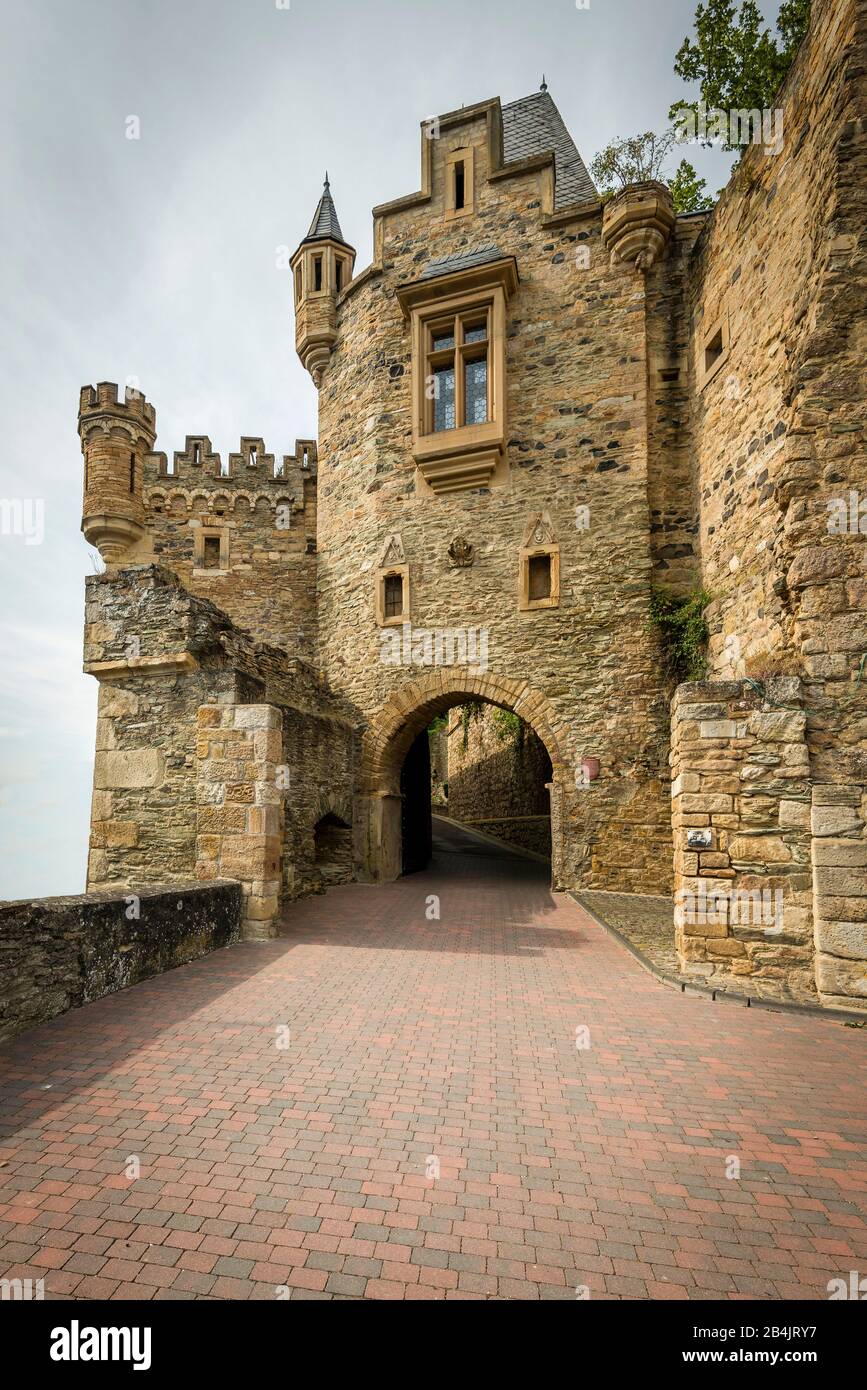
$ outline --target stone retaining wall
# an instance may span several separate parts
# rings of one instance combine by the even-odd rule
[[[160,889],[142,889],[136,894],[97,893],[3,903],[0,907],[0,1042],[57,1015],[199,957],[238,938],[241,912],[241,891],[238,883],[220,881],[204,886],[188,883]]]
[[[541,815],[483,819],[479,818],[469,819],[461,818],[459,823],[494,836],[518,848],[527,850],[547,858],[551,858],[551,824],[550,817]]]

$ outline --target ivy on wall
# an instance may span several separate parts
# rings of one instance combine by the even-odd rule
[[[709,632],[704,613],[712,597],[703,589],[697,589],[686,596],[676,596],[657,588],[652,588],[650,604],[650,623],[660,639],[663,667],[667,676],[676,683],[699,680],[705,675]]]

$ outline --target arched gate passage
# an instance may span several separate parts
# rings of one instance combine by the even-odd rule
[[[459,703],[478,699],[511,710],[529,724],[547,749],[553,771],[550,789],[552,849],[552,887],[561,887],[563,858],[562,795],[565,768],[550,703],[527,682],[465,668],[449,667],[409,682],[397,689],[371,720],[362,742],[361,786],[363,843],[359,847],[366,877],[380,882],[398,878],[402,868],[402,815],[401,774],[413,743],[436,716]]]

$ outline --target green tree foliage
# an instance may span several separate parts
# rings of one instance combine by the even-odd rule
[[[652,179],[658,179],[669,184],[672,194],[675,212],[682,213],[704,210],[713,206],[713,199],[705,194],[706,181],[699,178],[693,166],[683,158],[671,179],[664,172],[664,164],[676,142],[676,131],[670,128],[660,136],[652,132],[645,132],[635,136],[610,142],[594,159],[590,167],[592,175],[601,191],[600,196],[605,200],[628,185]]]
[[[613,140],[596,155],[590,166],[591,175],[601,191],[601,197],[606,198],[631,184],[660,178],[663,165],[676,139],[676,132],[672,129],[659,136],[650,130],[631,137]]]
[[[712,197],[706,194],[706,180],[698,177],[695,169],[686,159],[682,159],[669,183],[675,213],[687,213],[707,210],[713,206],[714,201]]]
[[[706,108],[725,111],[744,109],[769,110],[809,23],[809,0],[782,0],[776,26],[779,38],[775,39],[765,25],[755,0],[743,0],[738,9],[733,0],[708,0],[698,5],[694,19],[695,39],[685,38],[675,58],[674,71],[687,82],[699,82],[701,99]],[[669,119],[681,121],[686,112],[697,112],[699,103],[680,100],[670,107]],[[727,140],[727,148],[739,148]]]

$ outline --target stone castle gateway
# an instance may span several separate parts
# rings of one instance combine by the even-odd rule
[[[410,775],[423,731],[453,705],[481,700],[514,712],[532,728],[549,758],[552,887],[675,893],[682,969],[722,984],[747,976],[755,992],[867,1008],[867,706],[865,702],[867,477],[865,450],[867,10],[862,0],[814,0],[812,24],[779,96],[786,134],[779,152],[749,147],[712,213],[676,216],[664,184],[638,184],[603,204],[547,90],[506,105],[489,99],[422,125],[420,191],[374,208],[374,262],[358,274],[327,185],[290,268],[297,350],[319,391],[319,436],[278,457],[251,435],[224,459],[205,435],[188,436],[182,450],[158,453],[155,409],[139,394],[104,383],[82,389],[78,422],[84,458],[83,530],[107,569],[87,581],[85,668],[100,681],[88,889],[234,879],[243,885],[246,934],[273,935],[281,905],[328,882],[393,880],[417,854],[424,776]],[[710,594],[708,679],[670,691],[649,611],[652,588]]]

